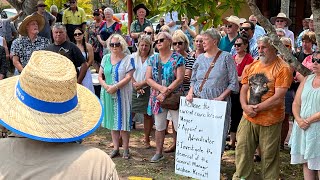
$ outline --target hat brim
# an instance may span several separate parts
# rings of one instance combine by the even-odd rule
[[[270,20],[270,21],[274,26],[276,19],[280,18],[281,19],[285,19],[287,21],[287,25],[285,25],[289,27],[292,23],[292,22],[289,18],[283,17],[272,17]]]
[[[150,12],[148,8],[143,4],[139,4],[133,8],[133,12],[137,15],[137,10],[141,8],[145,9],[146,11],[146,16],[148,16]]]
[[[241,25],[237,23],[232,21],[228,21],[228,20],[224,18],[223,20],[222,18],[223,24],[225,24],[232,23],[238,26],[239,28],[240,26]]]
[[[82,139],[94,132],[101,124],[103,116],[103,108],[99,99],[89,90],[83,86],[78,84],[77,85],[78,105],[72,110],[66,113],[60,114],[53,114],[40,112],[30,108],[25,105],[16,97],[15,92],[16,85],[19,77],[15,75],[15,77],[8,78],[0,81],[0,87],[1,91],[0,98],[0,104],[1,108],[0,113],[0,124],[11,131],[24,137],[40,141],[51,142],[70,142]]]
[[[43,29],[45,24],[45,20],[44,17],[36,13],[33,15],[29,16],[24,19],[20,25],[18,30],[20,35],[25,36],[29,35],[27,33],[26,27],[29,22],[33,21],[37,21],[38,25],[39,32],[41,32]]]

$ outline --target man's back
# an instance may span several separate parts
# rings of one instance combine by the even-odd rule
[[[115,165],[107,154],[100,150],[99,149],[85,146],[74,143],[50,143],[32,140],[25,138],[7,138],[0,141],[1,154],[0,155],[0,179],[16,180],[27,179],[87,179],[96,179],[115,180],[119,179],[116,170]]]

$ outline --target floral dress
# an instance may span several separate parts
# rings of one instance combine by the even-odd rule
[[[120,89],[117,90],[116,93],[112,94],[107,93],[105,89],[102,86],[101,91],[100,98],[102,102],[104,110],[103,120],[102,127],[107,128],[111,130],[119,130],[130,131],[131,129],[132,118],[131,115],[132,90],[132,86],[130,82]],[[120,61],[116,64],[111,64],[111,56],[112,55],[108,54],[103,57],[101,65],[103,69],[106,85],[113,85],[125,78],[126,74],[134,69],[134,60],[128,56],[125,57]]]
[[[159,54],[155,54],[149,58],[148,62],[148,66],[152,66],[152,79],[157,82],[157,83],[167,87],[176,79],[177,73],[177,68],[178,68],[185,65],[185,61],[184,57],[179,54],[175,52],[173,52],[167,63],[163,64],[159,58]],[[148,115],[157,114],[162,112],[162,109],[159,102],[156,98],[159,94],[160,93],[158,90],[151,88],[151,91],[148,105],[147,112]],[[159,64],[160,62],[162,67],[161,78],[161,83],[158,76],[159,70]],[[179,92],[183,92],[183,86],[182,84],[174,91],[176,92],[181,91]]]
[[[97,38],[97,36],[99,32],[101,23],[97,25],[96,22],[92,22],[88,27],[87,31],[88,35],[88,43],[92,45],[95,56],[95,58],[94,59],[100,63],[103,55],[103,47],[100,43]],[[98,58],[97,56],[98,54]]]

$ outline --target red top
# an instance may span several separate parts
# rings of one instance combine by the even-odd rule
[[[248,65],[252,63],[254,59],[253,58],[248,52],[243,58],[243,59],[240,64],[237,64],[235,61],[237,72],[238,72],[238,76],[241,76],[244,69],[246,65]],[[235,59],[236,54],[235,56],[234,54],[233,59]]]

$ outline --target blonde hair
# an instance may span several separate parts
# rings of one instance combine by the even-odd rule
[[[184,46],[185,50],[188,50],[189,46],[189,41],[187,37],[183,31],[179,29],[174,32],[172,37],[173,41],[175,40],[184,42]]]
[[[150,45],[150,49],[148,55],[149,56],[153,55],[154,51],[153,44],[151,37],[148,35],[141,35],[138,40],[138,52],[137,52],[139,56],[141,56],[139,46],[140,43],[143,42],[148,43],[146,44]]]
[[[112,34],[107,40],[107,48],[110,49],[110,43],[113,38],[118,39],[121,45],[122,51],[124,53],[126,53],[128,47],[127,43],[123,37],[119,34]]]
[[[171,33],[170,27],[168,25],[164,25],[160,28],[160,32],[166,32]]]

